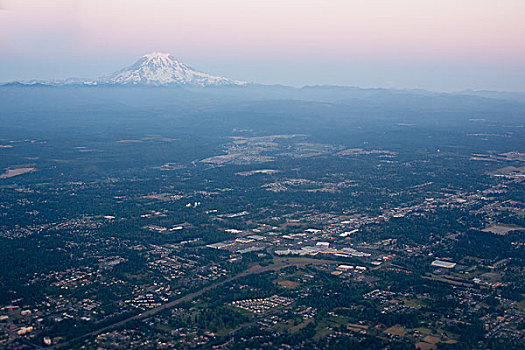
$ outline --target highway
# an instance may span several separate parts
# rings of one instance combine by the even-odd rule
[[[267,266],[259,266],[257,265],[224,280],[213,283],[195,292],[186,295],[166,303],[158,307],[148,310],[144,312],[127,318],[83,335],[48,347],[50,349],[57,349],[67,347],[71,344],[88,337],[94,336],[124,325],[131,321],[144,319],[152,316],[162,311],[176,306],[182,303],[190,301],[215,288],[245,276],[255,274],[263,273],[272,270],[278,270],[285,267],[305,265],[312,264],[317,265],[343,263],[338,261],[313,259],[309,258],[288,258],[286,259],[279,259],[278,262]]]

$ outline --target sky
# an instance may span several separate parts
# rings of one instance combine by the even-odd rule
[[[440,91],[455,91],[463,89],[525,91],[525,0],[146,0],[0,0],[0,82],[37,79],[61,79],[69,77],[94,78],[120,69],[131,64],[144,54],[154,51],[168,52],[198,70],[251,82],[299,86],[320,84],[398,88],[421,88]]]

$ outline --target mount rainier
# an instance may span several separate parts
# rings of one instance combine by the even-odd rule
[[[188,86],[195,87],[218,86],[243,86],[248,84],[246,82],[234,80],[224,77],[216,76],[198,71],[178,60],[168,53],[154,52],[143,56],[132,65],[112,74],[106,75],[95,80],[81,79],[73,79],[45,81],[16,82],[10,84],[33,85],[49,85],[53,86],[64,85],[97,85],[132,86],[136,85],[143,86]]]
[[[99,79],[98,83],[107,84],[130,85],[151,85],[155,86],[174,85],[205,86],[238,85],[246,85],[246,82],[238,81],[197,71],[167,53],[157,52],[145,55],[132,65],[117,72]]]

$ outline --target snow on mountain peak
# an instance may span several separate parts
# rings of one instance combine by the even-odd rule
[[[152,64],[150,63],[158,64],[167,65],[172,65],[176,62],[178,62],[175,58],[168,53],[154,52],[155,53],[150,53],[143,56],[139,61],[143,61],[144,64]]]
[[[245,82],[233,80],[223,77],[215,76],[205,73],[197,71],[178,60],[168,53],[154,52],[143,56],[132,65],[110,75],[101,78],[99,82],[104,84],[127,85],[151,85],[155,86],[174,85],[203,86],[236,85],[246,85]]]
[[[169,53],[157,52],[153,52],[151,53],[146,54],[142,57],[153,58],[157,57],[160,58],[160,57],[169,58],[171,55]]]

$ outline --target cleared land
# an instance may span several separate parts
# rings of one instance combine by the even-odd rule
[[[36,168],[32,168],[28,167],[29,168],[20,168],[10,169],[6,169],[4,173],[0,174],[0,179],[10,178],[13,177],[27,173],[31,172],[36,171]]]
[[[489,232],[500,235],[506,235],[508,232],[517,230],[521,231],[525,231],[525,228],[513,225],[508,225],[494,224],[483,229],[482,231],[487,232]]]

